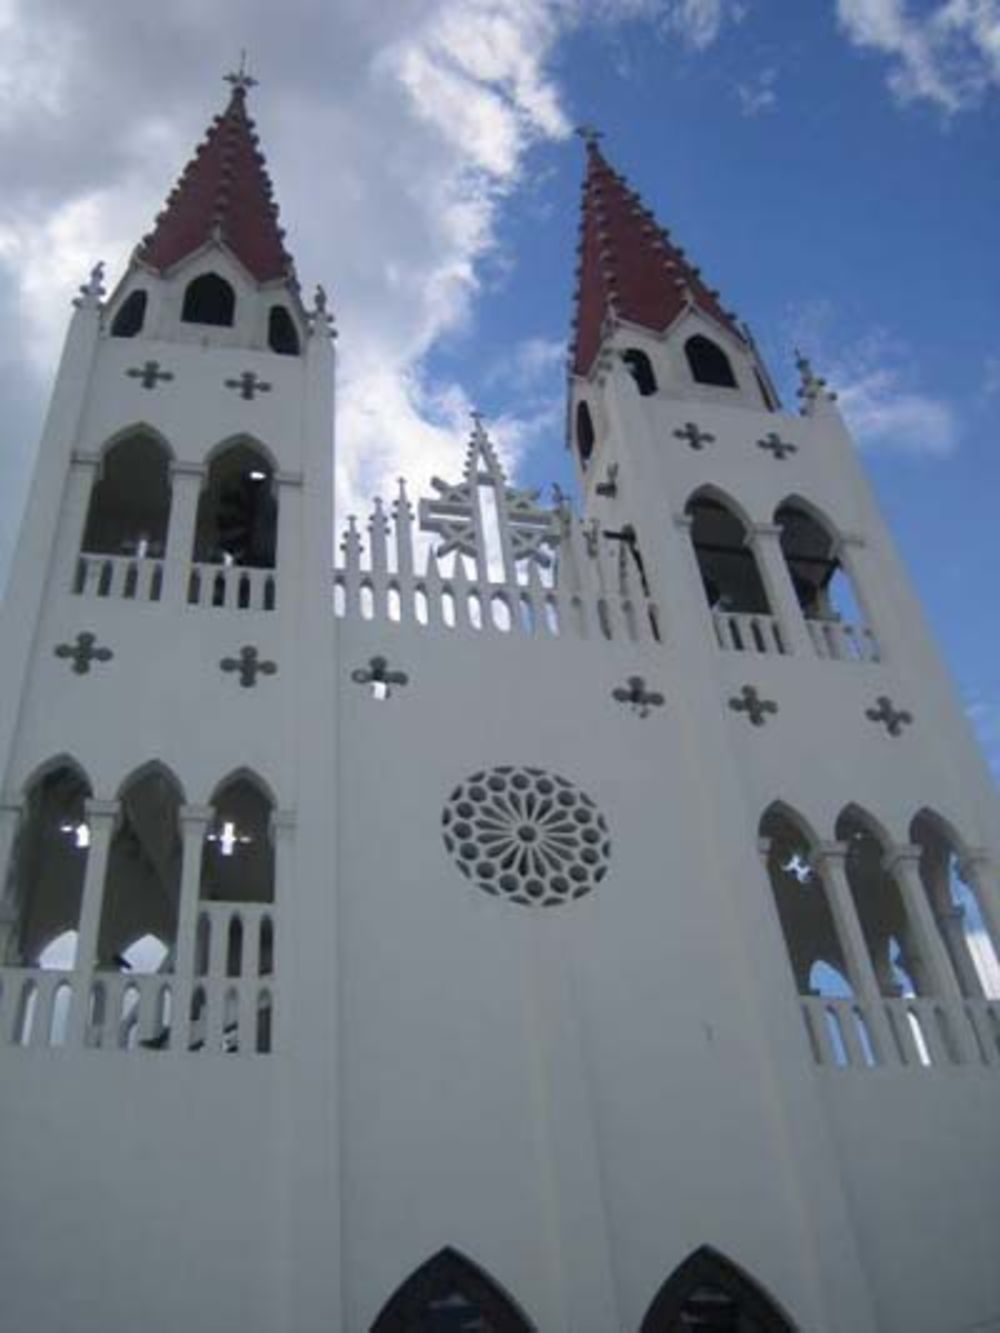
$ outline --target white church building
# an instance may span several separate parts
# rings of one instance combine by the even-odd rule
[[[801,358],[801,409],[784,410],[753,341],[588,135],[567,417],[581,501],[546,503],[506,478],[482,420],[428,497],[399,494],[333,535],[334,340],[323,292],[304,305],[247,107],[248,79],[234,75],[232,95],[110,295],[96,270],[74,303],[0,620],[0,1310],[9,1333],[981,1333],[1000,1330],[1000,832],[996,794],[829,388]]]

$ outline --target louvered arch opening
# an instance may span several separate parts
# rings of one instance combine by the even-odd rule
[[[433,1256],[405,1280],[385,1305],[372,1326],[371,1333],[533,1333],[533,1326],[510,1298],[484,1271],[453,1249],[445,1248]]]
[[[687,1258],[660,1288],[641,1325],[641,1333],[745,1333],[795,1333],[795,1326],[766,1293],[748,1276],[717,1252],[707,1247],[702,1247]]]

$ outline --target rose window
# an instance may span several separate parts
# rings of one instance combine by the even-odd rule
[[[607,823],[590,798],[565,778],[533,768],[500,767],[474,774],[453,790],[442,815],[444,842],[463,874],[485,891],[521,904],[551,906],[587,895],[605,876],[611,851]]]

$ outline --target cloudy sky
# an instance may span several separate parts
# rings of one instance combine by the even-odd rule
[[[996,239],[1000,202],[1000,0],[485,0],[176,0],[166,7],[137,0],[0,0],[0,392],[5,410],[0,452],[0,575],[6,564],[72,293],[98,257],[115,279],[227,91],[219,80],[245,47],[260,83],[251,100],[301,277],[332,291],[340,330],[339,493],[344,513],[403,471],[417,482],[455,471],[471,403],[487,412],[509,463],[533,485],[569,477],[562,443],[563,379],[582,154],[571,127],[584,119],[604,129],[606,150],[755,332],[791,402],[791,347],[800,342],[836,386],[974,721],[1000,770],[1000,633],[993,577],[1000,571],[995,505],[1000,479],[1000,344]]]

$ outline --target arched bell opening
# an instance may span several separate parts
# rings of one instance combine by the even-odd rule
[[[434,1255],[403,1282],[383,1308],[371,1327],[371,1333],[459,1333],[463,1330],[473,1333],[532,1333],[533,1326],[507,1293],[479,1267],[453,1249],[446,1248]]]
[[[104,454],[100,474],[92,489],[83,539],[83,553],[161,557],[165,548],[171,508],[170,455],[165,443],[146,431],[137,431],[111,445]]]
[[[795,1333],[795,1326],[790,1319],[755,1281],[730,1261],[709,1247],[702,1247],[687,1258],[662,1285],[641,1324],[641,1333],[687,1333],[691,1330],[702,1330],[706,1333]]]
[[[139,289],[130,293],[117,312],[111,324],[111,336],[119,338],[128,338],[137,336],[143,328],[148,300],[146,290]]]
[[[576,446],[581,465],[586,471],[593,453],[596,441],[596,435],[592,417],[589,406],[586,402],[582,401],[577,404],[575,423]]]
[[[174,776],[158,763],[139,771],[127,780],[120,791],[120,815],[109,849],[97,948],[99,968],[140,973],[167,971],[172,967],[177,931],[182,855],[180,816],[183,794]]]
[[[18,966],[72,969],[76,964],[76,946],[90,838],[85,803],[92,793],[88,779],[72,761],[62,761],[44,770],[26,789],[24,814],[12,857],[10,890],[15,916],[6,944],[4,962]]]
[[[637,348],[630,348],[621,353],[621,359],[629,371],[641,396],[653,396],[657,391],[657,381],[650,358],[645,352]]]
[[[273,903],[275,895],[275,862],[271,823],[274,806],[271,797],[252,775],[240,773],[223,782],[210,799],[214,814],[203,848],[201,878],[201,900],[233,903]]]
[[[915,816],[910,827],[910,842],[920,848],[919,874],[963,994],[969,998],[1000,999],[1000,963],[996,946],[983,913],[976,886],[964,870],[964,859],[959,841],[944,819],[931,810],[923,809]]]
[[[691,520],[691,538],[709,606],[716,611],[755,614],[770,614],[770,606],[755,554],[751,547],[746,524],[722,497],[711,491],[701,491],[691,498],[685,511]]]
[[[846,847],[845,870],[853,901],[881,993],[889,997],[909,997],[926,995],[933,990],[924,969],[917,942],[912,935],[903,899],[894,875],[883,864],[890,845],[883,832],[869,815],[855,806],[848,806],[837,819],[834,837]]]
[[[279,304],[271,307],[268,316],[268,345],[271,350],[282,355],[296,356],[300,354],[300,342],[298,332],[290,314],[285,306]]]
[[[233,325],[235,316],[235,292],[231,284],[216,273],[206,273],[192,280],[185,290],[181,316],[182,322],[220,327],[229,327]]]
[[[822,876],[816,865],[816,841],[804,822],[795,812],[777,801],[766,810],[759,824],[759,836],[767,844],[766,865],[790,963],[799,993],[803,995],[817,994],[841,997],[851,994],[846,966]]]
[[[793,500],[783,503],[775,512],[775,523],[780,529],[780,544],[799,604],[806,619],[820,621],[832,621],[860,627],[864,624],[864,615],[851,578],[839,555],[839,541],[833,530],[801,504]]]
[[[209,466],[205,485],[199,500],[195,535],[194,558],[196,562],[232,565],[254,568],[274,568],[276,554],[278,513],[272,464],[261,448],[248,441],[240,441],[229,446],[215,455]]]
[[[729,357],[719,345],[702,334],[695,334],[684,343],[684,352],[692,377],[696,383],[723,388],[737,388],[738,384]]]

